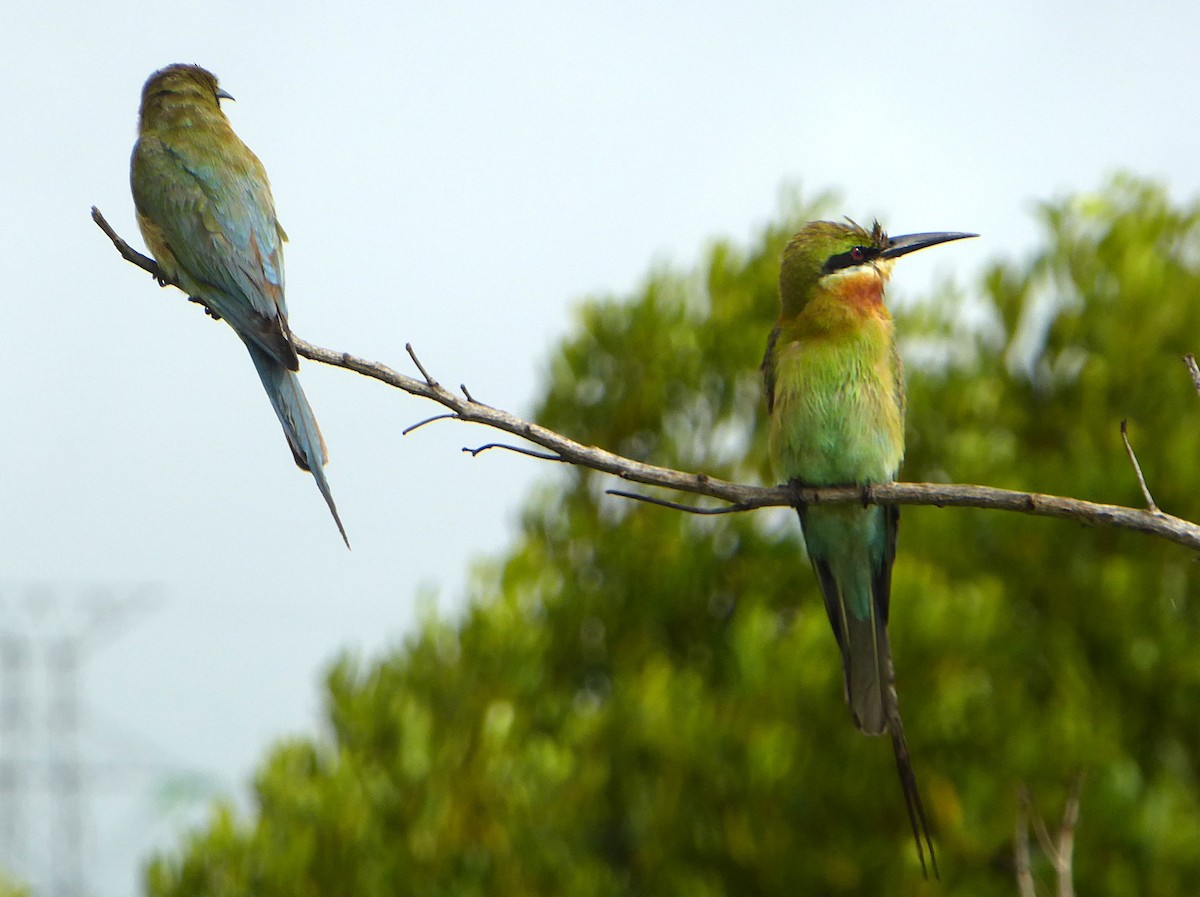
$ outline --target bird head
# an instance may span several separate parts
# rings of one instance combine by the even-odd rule
[[[219,111],[221,99],[234,99],[231,95],[221,89],[215,76],[210,72],[196,65],[174,64],[153,73],[144,85],[141,103],[141,113],[144,117],[148,109],[167,106],[197,106]]]
[[[780,271],[780,291],[784,314],[798,314],[821,288],[833,290],[840,283],[850,283],[868,277],[881,288],[890,275],[894,259],[917,250],[942,243],[979,235],[959,232],[938,232],[889,237],[877,221],[869,231],[848,219],[845,223],[825,221],[810,222],[791,238],[784,251]]]

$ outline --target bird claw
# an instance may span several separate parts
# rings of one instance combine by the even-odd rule
[[[872,484],[861,484],[861,497],[862,507],[865,509],[869,507],[873,502],[874,493]]]
[[[216,312],[203,299],[193,296],[188,296],[189,301],[201,305],[204,309],[205,313],[216,321],[221,320],[221,316]]]
[[[808,503],[802,498],[802,494],[803,484],[797,480],[790,480],[787,484],[791,492],[793,506],[798,510],[806,507]]]

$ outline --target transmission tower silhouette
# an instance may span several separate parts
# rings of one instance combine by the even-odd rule
[[[89,792],[106,768],[83,755],[82,740],[87,727],[83,699],[83,660],[88,653],[159,602],[155,590],[146,586],[100,586],[0,585],[0,868],[31,887],[35,897],[87,897],[87,838],[90,827]]]

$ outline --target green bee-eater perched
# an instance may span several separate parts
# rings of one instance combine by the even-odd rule
[[[762,368],[770,420],[769,447],[776,474],[784,480],[808,486],[885,484],[894,480],[904,455],[905,392],[892,319],[882,300],[895,258],[926,247],[975,235],[962,233],[927,233],[888,238],[877,222],[869,232],[855,224],[819,221],[808,224],[790,240],[783,253],[780,275],[781,314],[770,336]],[[839,505],[798,507],[805,542],[842,655],[846,698],[857,728],[870,735],[890,733],[919,856],[924,869],[923,838],[936,874],[936,862],[899,715],[886,625],[898,519],[896,506]]]
[[[282,244],[287,238],[278,221],[266,172],[258,157],[236,136],[219,102],[229,98],[213,74],[197,66],[176,64],[153,73],[143,88],[139,118],[139,136],[131,159],[131,183],[140,231],[165,277],[204,305],[215,318],[224,318],[244,342],[281,424],[297,465],[313,476],[344,540],[349,544],[324,472],[328,451],[297,376],[299,363],[287,319]]]

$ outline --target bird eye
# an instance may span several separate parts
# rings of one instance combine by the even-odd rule
[[[878,250],[869,246],[856,246],[844,252],[829,257],[823,265],[822,273],[827,274],[837,270],[854,267],[869,262],[878,256]]]

